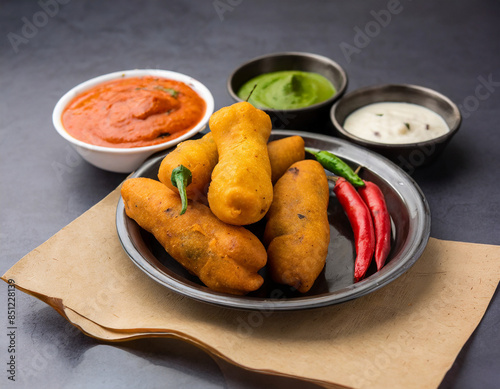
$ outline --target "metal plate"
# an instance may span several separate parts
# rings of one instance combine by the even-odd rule
[[[200,301],[232,308],[263,310],[293,310],[313,308],[340,303],[366,295],[386,285],[408,270],[421,255],[428,241],[430,232],[430,210],[424,195],[413,180],[397,166],[383,157],[339,139],[312,133],[283,130],[274,130],[269,140],[295,135],[302,136],[307,147],[331,151],[353,167],[363,166],[360,176],[377,184],[385,195],[392,222],[392,248],[385,267],[376,273],[374,263],[370,268],[365,279],[357,283],[353,283],[354,260],[355,256],[353,234],[348,220],[332,191],[328,210],[331,234],[328,256],[325,267],[309,292],[302,294],[290,287],[273,283],[264,268],[261,273],[265,281],[260,289],[245,296],[235,296],[212,291],[203,285],[198,278],[192,275],[179,265],[163,248],[152,235],[142,229],[131,219],[126,216],[121,198],[117,206],[116,223],[118,235],[123,248],[135,264],[153,279],[173,291]],[[153,157],[142,165],[132,176],[157,179],[157,172],[162,159],[168,151]],[[258,236],[263,232],[264,220],[248,228]]]

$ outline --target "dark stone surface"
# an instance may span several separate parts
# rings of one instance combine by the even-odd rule
[[[412,175],[427,196],[433,214],[432,237],[479,243],[500,244],[498,229],[500,214],[498,168],[500,164],[498,118],[500,75],[500,56],[498,48],[500,3],[495,0],[442,2],[402,0],[388,20],[388,1],[210,1],[123,1],[119,2],[67,1],[54,7],[55,0],[35,1],[3,1],[0,5],[0,90],[2,94],[0,109],[0,248],[0,270],[2,274],[19,259],[100,200],[124,179],[125,175],[102,171],[84,162],[53,129],[51,121],[52,110],[58,98],[73,86],[89,78],[113,71],[135,68],[163,68],[186,73],[202,81],[213,93],[217,109],[233,103],[226,90],[226,78],[237,65],[256,56],[279,51],[306,51],[328,56],[344,67],[349,77],[348,91],[364,86],[382,83],[411,83],[436,89],[460,105],[464,118],[461,130],[438,160],[430,166],[416,170]],[[314,387],[294,380],[251,373],[212,358],[192,345],[175,340],[145,340],[112,345],[100,343],[81,334],[50,308],[36,299],[17,292],[17,382],[8,384],[17,388],[119,388],[124,387],[257,388]],[[499,331],[500,299],[497,292],[485,317],[441,385],[445,388],[496,388],[500,379]],[[1,361],[8,357],[6,335],[0,338]],[[5,332],[7,312],[4,298],[0,313]],[[359,40],[358,28],[372,34],[363,42]],[[494,81],[487,90],[479,85],[489,78]],[[5,386],[7,372],[2,368],[1,387]],[[223,14],[215,8],[228,3]],[[347,43],[356,49],[346,55]],[[30,30],[26,21],[39,24]],[[2,295],[7,297],[7,287],[2,285]],[[45,11],[41,4],[51,4]]]

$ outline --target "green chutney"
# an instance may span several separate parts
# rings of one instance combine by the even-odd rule
[[[304,108],[324,101],[332,97],[336,92],[335,88],[329,80],[323,76],[319,74],[311,72],[295,71],[278,71],[276,72],[266,73],[253,78],[245,83],[240,89],[237,94],[240,99],[246,100],[257,108],[266,109],[286,110]],[[255,85],[255,90],[252,91]]]

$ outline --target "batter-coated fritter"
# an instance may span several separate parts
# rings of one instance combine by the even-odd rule
[[[172,185],[171,180],[172,171],[180,165],[187,167],[192,172],[192,182],[187,186],[186,193],[188,198],[206,203],[206,195],[210,182],[212,172],[218,161],[218,156],[217,147],[213,139],[212,133],[210,132],[201,138],[194,140],[189,140],[179,143],[175,149],[164,157],[161,163],[158,174],[158,179],[173,191],[178,193],[178,189]],[[290,136],[270,142],[267,145],[272,175],[272,183],[276,182],[292,164],[305,158],[304,140],[299,136]]]
[[[212,173],[212,179],[208,192],[208,200],[211,210],[218,218],[227,223],[237,225],[246,225],[254,223],[262,219],[268,210],[273,198],[273,188],[271,180],[271,169],[267,147],[267,141],[271,132],[271,120],[265,112],[254,107],[246,102],[240,102],[219,110],[210,117],[209,124],[218,150],[219,160]]]
[[[330,232],[327,211],[329,200],[329,188],[324,168],[315,160],[305,160],[293,164],[274,186],[274,199],[269,211],[266,216],[267,221],[264,238],[267,249],[269,270],[274,281],[292,286],[304,294],[309,290],[325,265],[330,237]]]
[[[262,285],[264,279],[256,272],[265,266],[267,258],[264,246],[251,232],[242,227],[225,224],[216,218],[207,206],[192,200],[185,214],[180,215],[181,203],[179,196],[160,182],[146,178],[133,178],[125,181],[122,187],[121,192],[125,207],[126,214],[133,219],[144,229],[152,233],[172,257],[188,270],[200,278],[203,283],[214,291],[241,295],[257,289]]]
[[[271,167],[273,185],[281,177],[292,164],[305,158],[305,154],[304,141],[302,137],[295,135],[269,142],[267,146]]]
[[[178,189],[171,183],[171,175],[173,170],[179,166],[182,165],[189,169],[192,175],[192,182],[186,187],[186,194],[189,199],[202,200],[206,197],[212,171],[218,161],[218,155],[216,146],[211,133],[209,133],[199,139],[193,140],[189,140],[182,142],[171,152],[165,156],[161,163],[158,174],[159,180],[174,192],[178,193]]]

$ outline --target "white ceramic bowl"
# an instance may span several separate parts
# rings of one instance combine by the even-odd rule
[[[101,169],[121,173],[130,173],[136,169],[151,155],[157,152],[174,146],[180,142],[189,138],[201,131],[205,128],[214,109],[214,100],[210,91],[203,84],[189,76],[172,71],[152,69],[129,70],[110,73],[86,81],[76,86],[63,95],[54,108],[52,117],[54,126],[58,133],[72,145],[84,160]],[[206,112],[202,119],[196,126],[186,133],[172,140],[159,144],[149,146],[128,148],[117,148],[98,146],[81,141],[73,137],[65,130],[61,119],[64,109],[73,98],[85,91],[101,83],[116,79],[142,76],[155,76],[183,82],[192,88],[206,102]]]

